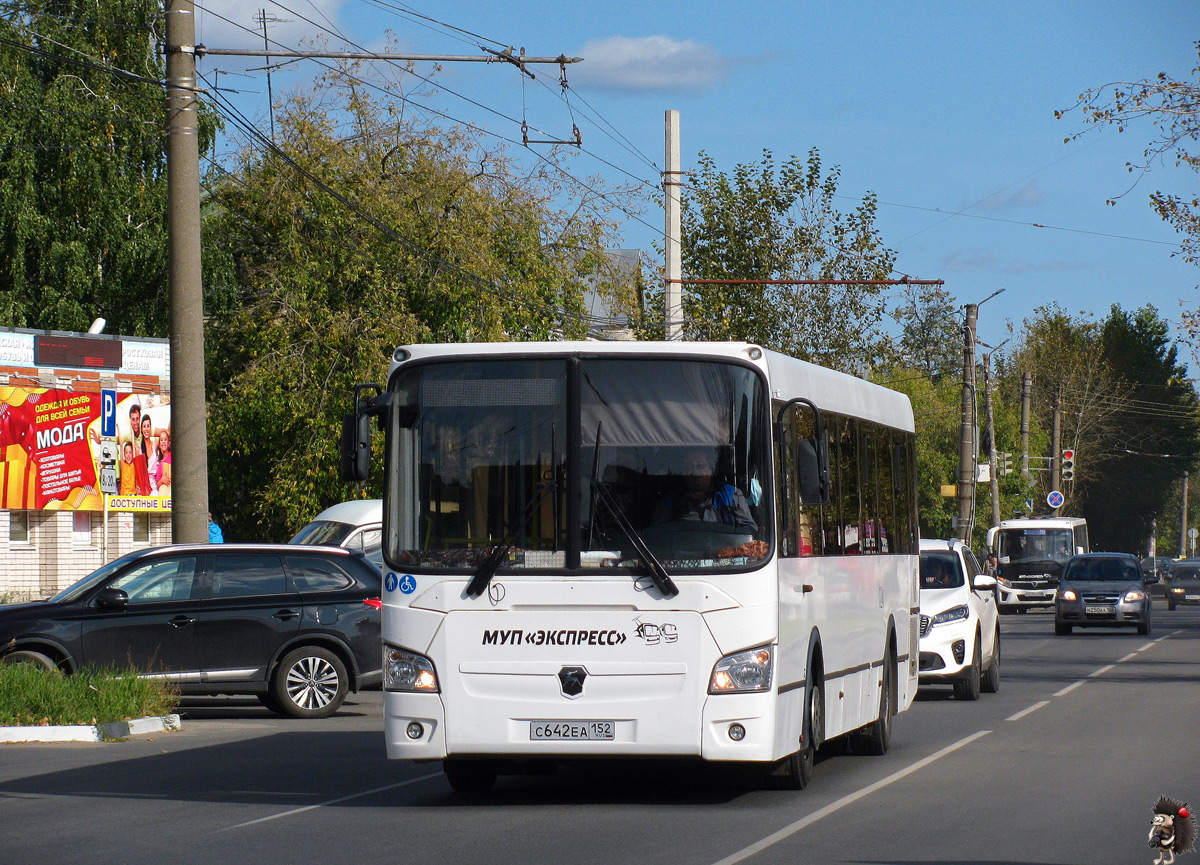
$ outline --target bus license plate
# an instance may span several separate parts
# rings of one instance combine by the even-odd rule
[[[613,721],[588,720],[586,721],[531,721],[530,726],[530,740],[614,740],[615,725]]]
[[[1115,608],[1110,606],[1085,606],[1085,614],[1110,614],[1115,612]]]

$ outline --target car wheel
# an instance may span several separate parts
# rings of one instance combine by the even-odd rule
[[[1151,625],[1149,617],[1148,615],[1145,620],[1137,624],[1137,633],[1144,636],[1150,634],[1151,630]]]
[[[883,679],[880,696],[878,719],[854,735],[853,746],[856,753],[878,756],[885,754],[889,748],[893,713],[892,701],[893,681],[895,673],[895,662],[889,650],[885,655]]]
[[[981,650],[981,639],[979,633],[976,636],[971,665],[960,680],[953,683],[954,695],[957,700],[974,701],[979,699],[982,673]]]
[[[1000,685],[1001,646],[999,630],[997,630],[994,640],[994,646],[992,658],[987,669],[984,673],[981,685],[981,691],[988,693],[994,693],[998,692]]]
[[[769,789],[784,790],[803,790],[811,780],[816,752],[820,746],[823,733],[823,686],[815,681],[810,689],[805,721],[805,728],[807,733],[805,745],[801,750],[789,756],[779,763],[774,765],[766,778],[765,786]]]
[[[307,646],[295,650],[286,655],[276,668],[272,682],[271,692],[284,714],[291,717],[309,719],[326,717],[334,713],[344,701],[348,688],[348,678],[344,664],[333,651],[317,646]]]
[[[56,663],[49,657],[42,653],[30,650],[19,650],[7,654],[0,657],[0,662],[5,665],[28,664],[41,669],[52,672],[61,672]]]
[[[1055,624],[1055,634],[1059,636],[1067,636],[1072,634],[1073,626],[1071,625],[1056,621]]]
[[[1168,601],[1168,610],[1170,611],[1174,611],[1176,607],[1176,604],[1170,601]]]
[[[497,779],[497,772],[482,761],[474,760],[448,760],[443,760],[443,771],[452,789],[457,793],[465,795],[484,795],[491,791]]]

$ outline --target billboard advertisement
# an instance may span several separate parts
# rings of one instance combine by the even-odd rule
[[[169,397],[159,393],[103,392],[80,392],[65,388],[35,388],[3,386],[0,390],[0,508],[36,510],[102,510],[104,503],[100,481],[102,469],[117,473],[117,493],[109,498],[109,509],[166,512],[170,510],[172,467]]]

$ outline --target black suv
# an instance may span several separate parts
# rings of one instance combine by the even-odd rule
[[[29,662],[68,673],[82,666],[133,669],[171,681],[182,694],[254,694],[269,709],[296,718],[322,718],[338,710],[347,693],[381,681],[380,571],[359,553],[339,548],[257,544],[169,546],[138,551],[111,562],[49,600],[0,607],[0,663]]]

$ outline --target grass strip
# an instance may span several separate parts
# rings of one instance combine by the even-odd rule
[[[64,675],[39,668],[30,664],[0,665],[0,726],[96,725],[147,717],[157,717],[172,713],[178,702],[178,695],[168,683],[155,679],[140,679],[134,670],[116,671],[84,668],[70,675]]]

